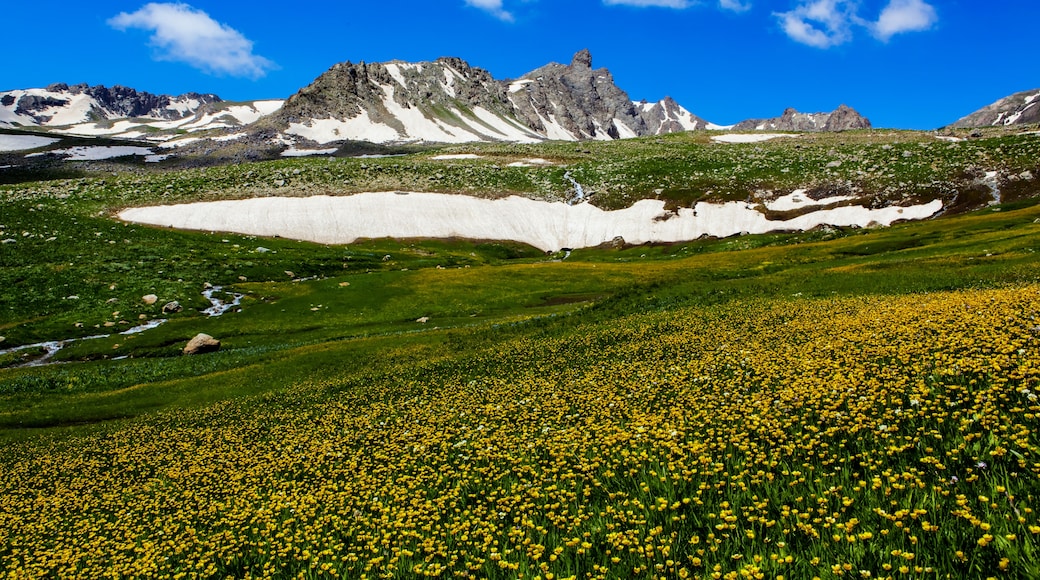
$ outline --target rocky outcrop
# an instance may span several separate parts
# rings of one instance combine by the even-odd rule
[[[717,127],[707,121],[689,112],[670,97],[666,97],[661,101],[654,103],[641,102],[637,105],[640,110],[640,115],[647,128],[648,134],[658,135],[693,130],[702,130]]]
[[[802,113],[790,107],[784,111],[781,117],[769,119],[751,119],[743,121],[733,126],[733,130],[744,131],[763,130],[809,132],[834,131],[841,131],[857,129],[866,129],[871,127],[870,121],[848,106],[842,104],[835,110],[829,113]]]
[[[949,127],[953,128],[974,128],[990,126],[1007,126],[1040,123],[1040,89],[1020,92],[1001,99],[977,111],[958,120]]]

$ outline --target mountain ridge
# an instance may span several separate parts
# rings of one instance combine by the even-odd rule
[[[424,62],[338,63],[288,99],[282,109],[265,121],[265,125],[277,129],[291,142],[301,138],[321,145],[348,140],[364,140],[379,143],[432,141],[442,142],[495,141],[533,142],[554,139],[566,140],[615,139],[705,128],[710,124],[692,114],[670,98],[652,104],[634,101],[616,85],[610,72],[606,68],[593,69],[591,55],[587,49],[577,52],[569,65],[549,63],[516,79],[497,80],[487,71],[452,56]]]
[[[1007,126],[1040,123],[1040,88],[1015,93],[1000,99],[958,120],[948,127],[952,128],[978,128],[990,126]]]
[[[802,113],[793,108],[787,108],[780,117],[765,119],[749,119],[738,123],[732,127],[733,130],[742,131],[768,130],[779,131],[787,131],[824,132],[860,129],[868,129],[872,126],[869,120],[854,109],[842,103],[838,108],[831,112]]]

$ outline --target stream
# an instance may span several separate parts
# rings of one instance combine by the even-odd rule
[[[44,353],[39,357],[23,364],[15,365],[7,368],[37,367],[54,364],[51,360],[54,355],[67,345],[74,342],[110,338],[114,334],[100,334],[90,336],[30,344],[0,350],[0,356],[28,349],[43,349]],[[222,286],[213,286],[203,290],[202,294],[212,305],[200,311],[208,317],[220,316],[229,310],[239,305],[245,295],[238,293],[227,293],[233,298],[229,303],[213,296],[222,290]],[[169,319],[163,318],[157,318],[117,333],[119,335],[131,335],[141,333],[164,324]]]
[[[567,200],[567,205],[576,205],[585,201],[586,199],[586,195],[582,187],[571,175],[570,171],[566,171],[563,177],[573,185],[574,189],[574,197]]]

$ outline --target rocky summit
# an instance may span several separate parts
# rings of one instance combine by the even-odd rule
[[[758,130],[791,131],[811,132],[826,131],[839,131],[871,128],[871,122],[849,106],[842,104],[835,110],[829,113],[820,112],[816,113],[802,113],[790,107],[784,111],[781,117],[768,119],[749,119],[736,124],[732,129],[749,131]]]

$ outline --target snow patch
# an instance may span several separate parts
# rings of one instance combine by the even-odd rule
[[[374,123],[370,118],[366,110],[362,109],[359,115],[350,119],[341,120],[337,119],[322,119],[310,120],[307,124],[297,123],[290,123],[289,127],[285,132],[291,135],[297,135],[314,141],[321,144],[350,139],[382,143],[401,139],[401,135],[393,128],[380,123]]]
[[[67,161],[77,161],[102,160],[128,156],[148,156],[153,154],[152,148],[132,146],[79,146],[66,149],[52,150],[45,153],[34,153],[25,157],[38,156],[48,154],[65,155]]]
[[[806,190],[802,189],[797,189],[791,193],[780,197],[770,202],[764,204],[767,209],[774,211],[786,211],[815,206],[827,205],[856,199],[852,196],[835,196],[826,198],[819,200],[814,200],[806,195]]]
[[[387,71],[394,80],[403,87],[407,87],[406,81],[400,71],[400,69],[397,64],[393,63],[386,63],[384,66]]]
[[[482,121],[511,142],[528,143],[539,142],[543,140],[540,136],[502,117],[501,117],[482,107],[475,107],[472,112]]]
[[[516,93],[524,89],[526,85],[536,82],[532,80],[525,79],[525,80],[514,81],[509,84],[508,91],[511,93]]]
[[[623,210],[605,211],[587,203],[572,205],[534,200],[515,196],[494,200],[447,194],[380,192],[338,197],[322,196],[290,198],[271,197],[125,209],[118,217],[129,222],[206,231],[221,231],[263,236],[278,236],[326,244],[348,244],[359,238],[412,237],[491,239],[524,242],[546,251],[596,246],[620,236],[632,244],[687,241],[706,235],[724,237],[743,232],[758,233],[781,230],[806,230],[820,225],[849,226],[888,225],[897,220],[924,219],[943,209],[941,200],[914,206],[871,209],[860,206],[847,206],[811,212],[785,221],[770,221],[752,205],[742,202],[698,203],[692,208],[679,208],[667,221],[658,218],[668,212],[662,200],[642,200]]]
[[[319,155],[330,155],[335,153],[339,148],[334,148],[311,150],[296,149],[291,147],[280,154],[283,157],[299,157]]]
[[[50,145],[58,142],[60,139],[28,135],[18,135],[0,134],[0,152],[19,151],[33,149]]]
[[[446,160],[469,159],[478,159],[483,157],[477,154],[467,153],[462,154],[447,154],[434,156],[429,159],[436,160]]]

